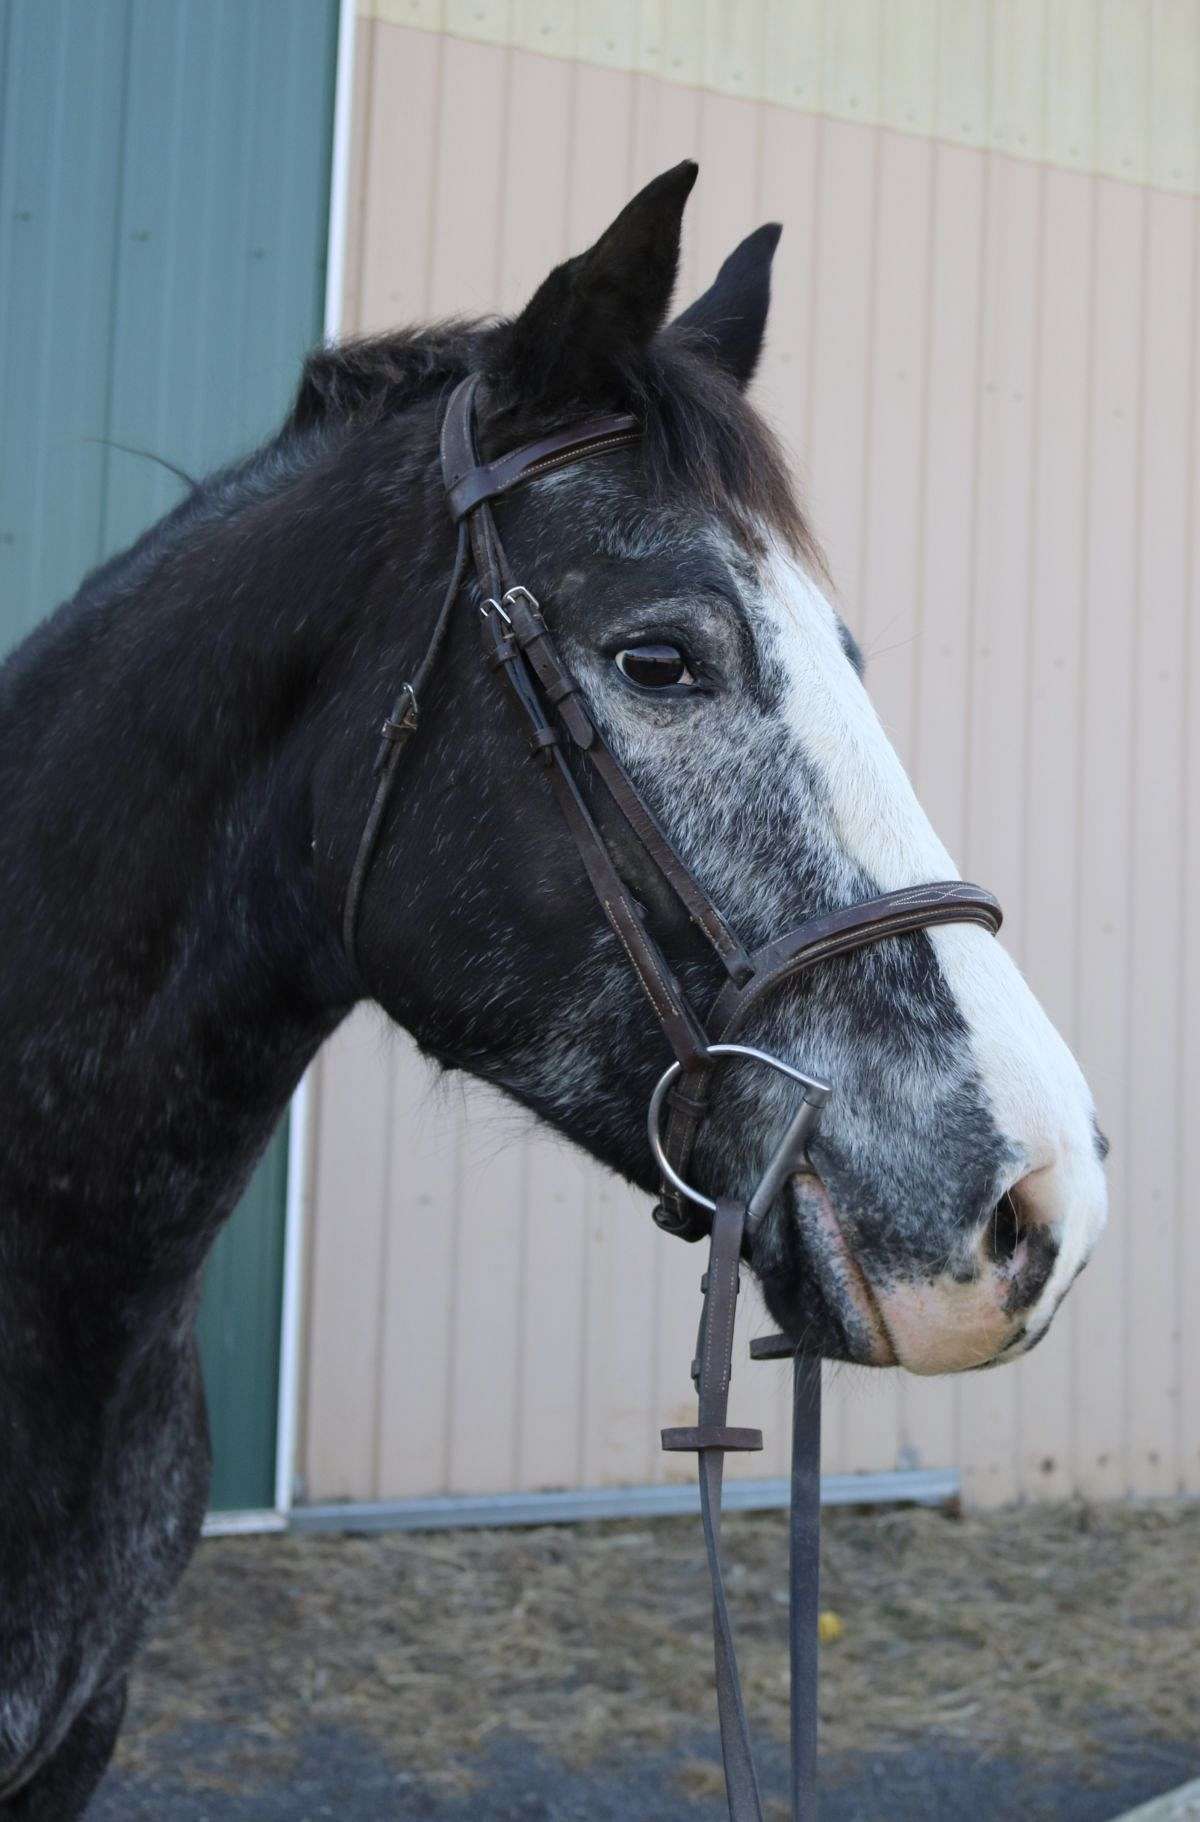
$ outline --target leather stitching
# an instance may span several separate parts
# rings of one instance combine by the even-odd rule
[[[671,1022],[678,1016],[673,998],[652,951],[646,954],[644,966],[635,953],[614,911],[613,900],[604,899],[604,908],[649,999],[661,1022],[669,1028]],[[651,971],[652,980],[647,978],[646,967]],[[656,997],[655,986],[659,989],[662,998]]]

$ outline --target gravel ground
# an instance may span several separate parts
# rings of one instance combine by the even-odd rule
[[[227,1539],[203,1545],[168,1620],[142,1658],[116,1766],[92,1810],[97,1822],[319,1822],[477,1822],[717,1821],[723,1814],[712,1708],[708,1605],[698,1527],[692,1520],[414,1536]],[[1075,1505],[956,1519],[923,1510],[826,1515],[822,1604],[837,1617],[822,1657],[823,1822],[1050,1819],[1101,1822],[1200,1771],[1200,1507],[1089,1510]],[[728,1518],[732,1600],[774,1822],[786,1816],[786,1547],[782,1514]]]

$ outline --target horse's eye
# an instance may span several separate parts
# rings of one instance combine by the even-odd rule
[[[667,644],[649,643],[622,649],[616,656],[617,667],[628,680],[642,688],[653,689],[692,684],[694,680],[683,655],[676,647]]]

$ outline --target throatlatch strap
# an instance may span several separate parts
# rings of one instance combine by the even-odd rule
[[[463,584],[468,551],[466,528],[460,528],[457,540],[455,562],[427,647],[412,678],[404,683],[390,713],[382,725],[380,746],[374,764],[376,783],[344,898],[342,931],[343,947],[351,966],[357,970],[357,924],[362,895],[400,760],[419,723],[420,699],[446,637],[452,612]]]

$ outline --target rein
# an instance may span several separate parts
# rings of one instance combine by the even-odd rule
[[[727,1421],[736,1299],[747,1236],[768,1214],[788,1176],[813,1172],[806,1153],[832,1088],[777,1058],[737,1040],[749,1016],[777,987],[825,961],[890,937],[953,922],[970,922],[996,933],[1001,910],[991,893],[958,880],[907,888],[812,918],[752,951],[744,945],[677,853],[597,729],[578,686],[562,662],[535,596],[513,576],[491,505],[527,483],[583,459],[631,446],[641,435],[631,415],[598,416],[481,464],[474,436],[479,376],[468,376],[453,391],[443,420],[439,456],[448,506],[459,533],[454,567],[424,654],[383,724],[374,770],[375,787],[346,889],[342,933],[348,960],[356,970],[356,934],[361,901],[401,757],[418,729],[421,696],[440,653],[470,568],[483,596],[479,611],[484,663],[503,681],[554,794],[605,917],[617,935],[675,1056],[650,1098],[647,1134],[664,1182],[653,1218],[662,1229],[689,1241],[710,1239],[693,1379],[698,1393],[697,1424],[663,1431],[664,1450],[697,1452],[703,1527],[712,1586],[717,1699],[731,1822],[762,1822],[762,1811],[725,1594],[720,1549],[721,1493],[726,1452],[762,1449],[761,1431],[730,1427]],[[796,1356],[791,1519],[792,1817],[815,1817],[816,1618],[819,1505],[820,1361]],[[684,1176],[709,1107],[715,1077],[733,1060],[771,1069],[798,1085],[800,1103],[750,1198],[709,1198]],[[705,1017],[699,1017],[646,924],[646,913],[621,876],[568,763],[568,750],[592,770],[650,861],[713,950],[727,977]],[[756,1359],[797,1355],[794,1343],[778,1336],[752,1345]]]

